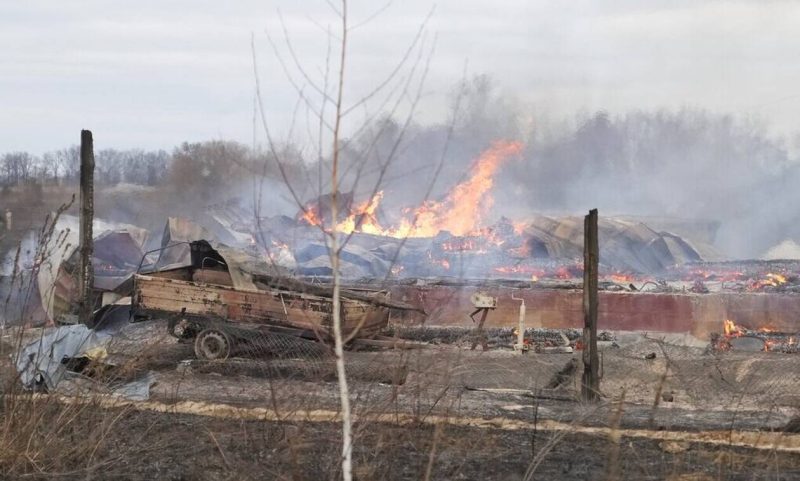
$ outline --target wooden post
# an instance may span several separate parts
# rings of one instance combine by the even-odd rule
[[[78,278],[78,285],[80,297],[79,314],[79,322],[91,325],[94,304],[92,295],[93,279],[92,255],[93,251],[93,180],[95,163],[94,161],[92,132],[88,130],[81,130],[80,198],[79,252],[80,256]]]
[[[482,311],[481,317],[477,327],[474,332],[473,343],[472,341],[471,350],[475,350],[479,342],[485,352],[488,348],[488,340],[485,332],[483,328],[490,309],[486,308],[479,308],[470,315],[470,318],[479,311]]]
[[[599,400],[599,361],[597,345],[598,280],[599,247],[598,238],[598,210],[593,208],[585,218],[584,227],[584,266],[583,289],[583,304],[584,318],[583,341],[584,346],[583,355],[584,372],[582,378],[582,400],[592,402]]]

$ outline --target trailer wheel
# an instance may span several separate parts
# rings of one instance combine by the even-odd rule
[[[231,353],[232,344],[231,339],[225,332],[219,329],[210,328],[202,331],[196,336],[194,346],[195,355],[198,359],[209,360],[223,360],[229,357]]]

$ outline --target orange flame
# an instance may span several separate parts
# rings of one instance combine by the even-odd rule
[[[520,235],[522,235],[530,223],[529,221],[523,221],[513,221],[512,223],[513,229],[515,234]]]
[[[774,273],[767,273],[764,279],[757,280],[749,286],[751,290],[767,287],[777,287],[787,282],[787,279],[785,275]]]
[[[442,201],[427,201],[417,209],[404,209],[404,216],[396,227],[382,228],[376,218],[375,212],[383,199],[383,191],[378,192],[370,199],[354,207],[349,216],[337,225],[337,231],[343,233],[359,232],[400,238],[411,237],[432,237],[445,230],[457,236],[486,234],[479,230],[484,216],[492,208],[493,200],[490,192],[493,185],[493,177],[502,162],[512,156],[519,155],[522,149],[522,143],[513,141],[496,141],[473,162],[469,178],[452,188]],[[302,218],[311,225],[320,225],[321,221],[315,209],[307,209]],[[499,236],[496,241],[500,243]]]
[[[377,221],[375,213],[383,198],[383,191],[379,191],[370,199],[355,206],[348,217],[337,225],[338,232],[349,233],[358,230],[366,233],[379,235],[383,232]]]
[[[616,273],[615,274],[611,274],[609,277],[613,282],[618,283],[629,283],[634,281],[635,280],[634,276],[628,274]]]
[[[725,335],[728,336],[737,336],[741,334],[741,332],[739,328],[733,321],[726,319],[723,326]]]
[[[312,207],[307,207],[301,218],[306,221],[308,224],[316,226],[321,225],[321,221],[318,215],[316,208]]]
[[[395,237],[431,237],[444,230],[458,236],[468,235],[478,229],[483,216],[492,208],[493,200],[490,191],[493,185],[493,177],[502,161],[521,152],[522,146],[521,142],[505,141],[497,141],[474,162],[470,171],[470,178],[454,187],[442,202],[428,201],[414,211],[412,216],[403,220],[395,232]]]

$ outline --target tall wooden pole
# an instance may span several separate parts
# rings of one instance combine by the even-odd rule
[[[92,132],[88,130],[81,130],[81,137],[80,194],[80,209],[79,246],[80,262],[78,275],[80,299],[79,314],[79,322],[91,325],[94,304],[92,296],[93,280],[92,256],[93,252],[93,186],[95,162],[94,161]]]
[[[593,208],[585,218],[584,225],[584,267],[583,290],[583,304],[584,318],[583,341],[584,346],[583,355],[584,372],[582,378],[582,400],[592,402],[599,400],[599,360],[597,344],[598,281],[599,246],[598,239],[598,210]]]

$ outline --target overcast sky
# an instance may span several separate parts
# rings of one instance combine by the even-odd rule
[[[326,1],[149,1],[73,1],[6,0],[0,3],[0,151],[23,150],[39,153],[77,143],[81,127],[94,130],[97,147],[171,148],[179,142],[220,138],[251,141],[253,78],[250,45],[251,32],[256,33],[266,109],[275,125],[285,124],[294,104],[294,93],[275,62],[264,34],[266,28],[281,37],[277,11],[281,10],[301,59],[315,72],[325,61],[324,25],[337,26]],[[437,37],[437,47],[430,70],[421,120],[434,120],[443,113],[445,94],[461,77],[466,60],[469,73],[490,73],[503,92],[543,110],[566,116],[579,109],[623,112],[629,109],[690,106],[755,115],[767,120],[778,134],[800,130],[796,112],[800,106],[800,2],[760,1],[735,2],[691,1],[582,1],[562,2],[526,0],[445,0],[438,2],[427,30]],[[419,0],[394,1],[382,14],[351,34],[351,94],[368,89],[391,69],[434,4]],[[355,24],[383,5],[378,0],[356,2],[350,7]]]

